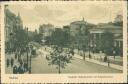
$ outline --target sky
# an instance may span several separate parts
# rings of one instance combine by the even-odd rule
[[[49,23],[54,25],[55,26],[59,26],[61,27],[65,25],[69,25],[70,23],[74,21],[78,21],[82,20],[82,18],[86,19],[84,20],[90,23],[96,24],[100,23],[104,23],[108,22],[113,21],[117,14],[122,14],[123,10],[122,4],[120,2],[116,2],[96,3],[79,2],[75,2],[73,3],[52,3],[34,4],[12,4],[8,5],[8,9],[14,13],[14,14],[18,15],[18,13],[19,13],[23,21],[24,28],[26,26],[30,30],[34,31],[34,30],[39,28],[39,25],[43,24],[47,24]]]

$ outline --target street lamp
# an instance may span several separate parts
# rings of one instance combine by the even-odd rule
[[[108,55],[108,68],[110,66],[110,62],[109,57]]]
[[[93,49],[94,60],[96,58],[94,52],[95,52],[96,44],[94,44]]]
[[[89,35],[89,60],[91,58],[90,49],[90,32]]]
[[[10,41],[11,39],[10,44],[9,48],[10,47],[9,49],[11,49],[8,51],[13,52],[11,51],[13,42],[12,43],[13,39],[13,36],[12,38],[13,34],[12,32],[8,35],[10,35]]]
[[[30,57],[30,65],[29,74],[31,74],[31,54]]]
[[[28,27],[27,30],[27,44],[26,48],[27,52],[27,70],[28,68],[28,60],[29,62],[28,57],[28,48],[29,50],[28,41]]]
[[[26,47],[27,53],[27,70],[28,68],[28,46]]]
[[[32,49],[30,57],[30,63],[29,74],[31,74],[31,59],[32,59],[31,55],[35,55],[33,52],[33,46],[31,44],[30,47]]]
[[[100,49],[100,59],[102,62],[102,57],[101,54],[102,56],[102,51]]]

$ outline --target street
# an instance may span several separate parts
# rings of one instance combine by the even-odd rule
[[[123,71],[119,70],[109,67],[105,66],[91,62],[85,60],[85,61],[82,59],[76,58],[76,56],[74,56],[70,63],[64,68],[66,69],[62,69],[61,67],[61,73],[120,73]],[[39,47],[41,48],[37,49],[37,57],[36,55],[33,59],[32,57],[32,65],[31,63],[32,69],[31,68],[32,74],[45,74],[54,73],[58,73],[58,71],[55,65],[48,65],[48,61],[46,59],[46,54],[47,56],[49,54],[49,50],[51,50],[47,47],[46,51],[44,47]],[[11,67],[9,67],[7,68],[6,66],[6,73],[8,73],[12,74],[12,70],[13,71]],[[9,56],[13,57],[12,55]]]
[[[71,63],[68,64],[65,69],[61,69],[61,73],[119,73],[123,71],[118,70],[108,67],[93,63],[82,60],[74,57]],[[38,53],[39,53],[37,57],[32,59],[32,74],[41,74],[54,73],[58,73],[58,71],[54,65],[48,65],[48,63],[45,57],[48,52],[43,49],[40,49]]]

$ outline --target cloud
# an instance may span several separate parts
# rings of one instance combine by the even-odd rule
[[[45,20],[50,20],[48,21],[52,20],[56,20],[57,18],[58,17],[62,17],[60,16],[64,15],[65,12],[62,10],[56,9],[52,9],[51,5],[50,7],[46,5],[41,6],[43,5],[38,5],[36,6],[35,6],[34,10],[39,14],[37,15]]]
[[[69,3],[61,4],[63,3],[49,4],[43,4],[37,5],[39,4],[33,5],[35,4],[23,5],[9,5],[9,9],[14,13],[17,15],[19,11],[24,24],[25,25],[31,28],[31,30],[37,29],[41,23],[42,24],[51,23],[56,26],[61,26],[70,24],[70,22],[81,20],[82,20],[83,16],[84,17],[86,21],[90,22],[95,24],[103,22],[108,22],[114,20],[114,19],[117,14],[122,12],[123,8],[121,3],[114,2],[116,3],[102,3],[104,4],[98,3]]]

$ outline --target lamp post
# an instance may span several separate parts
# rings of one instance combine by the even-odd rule
[[[85,60],[85,45],[83,45],[83,51],[84,49],[83,54],[83,60]]]
[[[29,74],[31,74],[31,54],[30,57],[30,65]]]
[[[12,54],[12,50],[11,52],[12,49],[12,47],[13,41],[12,43],[13,39],[13,36],[12,38],[13,34],[11,31],[10,36],[10,41],[11,39],[9,49],[11,50],[9,50]]]
[[[108,68],[110,66],[110,62],[109,57],[108,55]]]
[[[28,46],[26,47],[27,53],[27,70],[28,68]]]
[[[28,68],[28,48],[29,50],[28,45],[28,27],[27,29],[27,48],[26,46],[27,54],[27,70]]]
[[[94,44],[93,49],[94,60],[95,58],[96,60],[95,52],[96,44]]]
[[[91,59],[90,48],[90,32],[89,35],[89,59]]]
[[[102,51],[100,49],[99,53],[100,51],[100,59],[102,62],[102,58],[101,54],[102,56]]]
[[[30,48],[32,49],[31,53],[30,58],[30,65],[29,70],[29,74],[31,74],[31,61],[32,57],[31,56],[34,55],[33,50],[33,46],[31,44]]]

